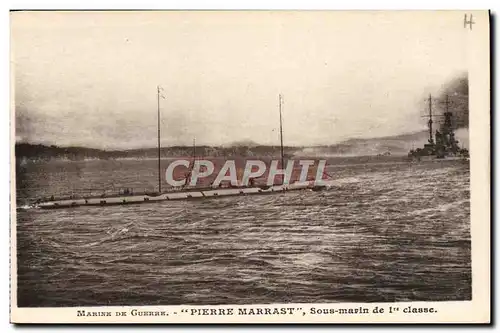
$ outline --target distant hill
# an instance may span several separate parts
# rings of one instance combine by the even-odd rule
[[[25,158],[46,160],[55,158],[77,160],[87,158],[106,159],[108,156],[105,151],[97,149],[82,147],[59,147],[54,145],[48,146],[40,144],[16,143],[15,148],[15,154],[16,158]]]
[[[371,138],[353,138],[333,145],[314,147],[308,147],[295,153],[295,155],[314,156],[359,156],[384,155],[406,155],[413,146],[417,147],[424,144],[427,140],[428,136],[427,132],[423,131],[417,132],[385,137]]]
[[[255,147],[259,146],[259,144],[249,139],[247,140],[236,141],[226,145],[223,145],[223,147]]]
[[[62,160],[110,159],[139,158],[157,158],[158,154],[157,148],[132,149],[128,150],[104,150],[82,147],[59,147],[54,145],[48,146],[39,144],[21,143],[16,143],[15,148],[15,153],[16,159],[45,160],[57,159]],[[256,145],[251,147],[243,146],[218,147],[202,146],[196,146],[196,156],[201,157],[228,157],[232,156],[247,157],[271,157],[280,155],[280,146],[270,146]],[[193,156],[193,147],[188,146],[161,147],[161,157],[189,157]],[[285,147],[284,152],[289,155],[293,154],[298,148],[290,147]]]
[[[357,138],[349,139],[340,143],[326,146],[308,147],[294,153],[297,156],[358,156],[389,155],[407,155],[409,150],[420,147],[427,143],[429,136],[428,131],[424,130],[416,132],[384,137],[372,138]],[[463,128],[455,131],[456,139],[458,139],[461,147],[468,147],[469,143],[468,130]]]
[[[395,155],[406,155],[410,149],[421,147],[428,141],[428,131],[419,131],[417,132],[385,137],[371,138],[353,138],[336,144],[310,147],[284,147],[284,152],[287,156],[304,157],[350,156]],[[26,143],[16,143],[15,148],[15,154],[18,159],[22,158],[40,160],[60,159],[71,160],[98,159],[143,158],[157,158],[158,152],[156,148],[133,149],[127,150],[104,150],[81,147],[65,147],[38,145]],[[230,146],[215,147],[209,146],[196,146],[196,157],[229,157],[233,156],[246,157],[280,157],[280,147],[260,145],[252,141],[242,141],[234,143]],[[161,157],[192,157],[194,147],[186,146],[161,147]],[[455,132],[460,145],[467,148],[469,142],[467,129],[460,129]]]

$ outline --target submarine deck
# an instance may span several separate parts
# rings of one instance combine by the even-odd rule
[[[215,189],[203,189],[199,190],[193,189],[185,190],[177,192],[170,192],[154,195],[143,194],[139,195],[124,195],[105,197],[99,197],[72,199],[53,200],[39,203],[35,205],[36,208],[47,209],[69,208],[83,206],[100,206],[121,205],[149,203],[172,200],[181,200],[200,199],[224,197],[230,196],[268,194],[283,192],[283,191],[310,190],[321,189],[323,186],[316,186],[310,182],[297,183],[286,185],[275,185],[265,189],[258,187],[231,188]]]

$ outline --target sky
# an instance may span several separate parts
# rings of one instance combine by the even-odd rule
[[[67,146],[84,146],[105,149],[155,147],[157,143],[157,85],[162,86],[164,98],[160,99],[162,146],[191,145],[195,137],[197,144],[219,145],[248,141],[269,145],[279,145],[279,121],[278,94],[283,94],[283,127],[284,145],[319,145],[332,144],[351,138],[364,138],[396,135],[425,129],[424,111],[429,92],[438,95],[446,84],[467,72],[467,29],[463,29],[463,12],[297,12],[212,12],[149,11],[143,12],[11,12],[11,63],[15,113],[16,141]]]

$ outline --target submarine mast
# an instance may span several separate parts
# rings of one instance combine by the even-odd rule
[[[432,96],[433,95],[429,94],[429,116],[428,114],[429,119],[428,123],[429,131],[429,144],[433,144],[434,143],[433,136],[433,129],[432,124],[433,126],[432,113]]]
[[[282,94],[279,94],[279,107],[280,125],[280,146],[281,158],[281,162],[282,168],[286,168],[284,166],[284,156],[283,139],[282,120],[282,110],[283,98]]]
[[[157,150],[158,148],[158,179],[159,193],[161,193],[161,149],[160,136],[161,132],[160,127],[160,87],[158,84],[157,89],[157,124],[158,130],[157,128],[158,136],[157,134],[158,145]]]

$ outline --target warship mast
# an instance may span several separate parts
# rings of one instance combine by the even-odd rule
[[[432,113],[432,96],[433,95],[429,94],[429,116],[428,114],[429,119],[428,123],[429,131],[429,144],[433,144],[434,143],[433,136],[433,129],[432,124],[433,126]]]

